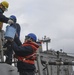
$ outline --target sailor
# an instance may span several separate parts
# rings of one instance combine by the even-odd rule
[[[8,41],[4,44],[4,47],[8,48],[7,49],[4,54],[5,54],[6,58],[5,63],[6,61],[6,63],[11,65],[12,63],[12,61],[13,51],[9,41]],[[10,24],[10,26],[12,26],[16,28],[16,34],[14,38],[14,40],[17,44],[18,43],[19,46],[19,43],[15,40],[18,39],[20,39],[20,32],[21,28],[19,24],[15,22],[17,22],[16,16],[12,15],[9,17],[9,18],[14,21],[14,24]],[[12,35],[13,35],[13,34],[12,33]],[[18,38],[16,38],[16,37],[17,37]]]
[[[39,46],[36,42],[37,40],[37,36],[33,33],[29,33],[29,34],[25,36],[25,40],[23,44],[19,44],[21,45],[19,46],[15,43],[13,39],[8,40],[12,43],[11,44],[13,49],[15,53],[15,57],[18,59],[17,63],[17,67],[20,74],[21,75],[35,75],[35,68],[36,70],[34,61],[36,58],[36,51],[38,50]],[[20,40],[15,39],[18,41]]]
[[[13,21],[8,18],[4,15],[3,14],[4,12],[8,10],[9,4],[7,1],[2,1],[0,4],[0,29],[2,29],[3,23],[10,23],[8,24],[15,23]]]

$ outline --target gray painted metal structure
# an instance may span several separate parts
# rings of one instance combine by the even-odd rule
[[[39,72],[43,73],[42,75],[74,75],[73,66],[74,65],[74,62],[71,61],[74,61],[74,57],[71,56],[68,56],[66,53],[62,53],[59,55],[59,58],[57,58],[57,53],[52,51],[52,52],[49,50],[48,52],[41,52],[40,55],[38,56],[38,60],[37,61],[43,61],[38,64],[41,64],[41,66],[39,66],[39,70],[41,69],[41,71],[39,71]],[[41,74],[38,74],[38,75],[41,75]],[[53,53],[55,53],[54,55]],[[41,57],[39,58],[39,57]],[[38,66],[37,66],[38,67]],[[42,72],[41,71],[42,71]]]

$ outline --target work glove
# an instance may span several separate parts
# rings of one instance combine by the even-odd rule
[[[3,48],[7,48],[5,47],[9,48],[11,43],[10,41],[6,41],[8,42],[4,43]]]
[[[10,19],[8,20],[8,24],[14,24],[14,21]]]
[[[6,40],[10,41],[8,42],[13,42],[15,40],[11,38],[10,38]]]

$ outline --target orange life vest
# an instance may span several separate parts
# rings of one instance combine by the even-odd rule
[[[30,55],[24,57],[18,56],[17,55],[17,59],[23,62],[31,64],[34,64],[34,60],[36,59],[36,52],[39,47],[38,44],[37,44],[33,42],[27,42],[29,43],[25,43],[21,46],[31,46],[33,49],[33,53]]]

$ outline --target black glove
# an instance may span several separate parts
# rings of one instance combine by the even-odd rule
[[[7,48],[6,47],[8,48],[11,44],[10,40],[9,42],[8,40],[3,46],[3,48]]]
[[[8,42],[13,42],[15,40],[11,38],[10,38],[6,40],[10,41]]]

